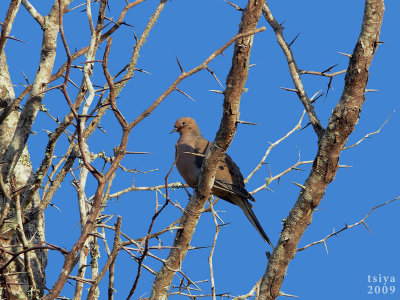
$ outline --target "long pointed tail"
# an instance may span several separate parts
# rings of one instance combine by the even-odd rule
[[[246,216],[252,224],[257,230],[266,242],[274,249],[274,247],[258,220],[251,207],[250,202],[249,204],[247,200],[240,199],[240,201],[236,201],[238,206],[242,209]]]

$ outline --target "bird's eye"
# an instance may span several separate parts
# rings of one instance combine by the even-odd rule
[[[183,123],[182,121],[182,125],[186,125],[186,124],[185,120]]]

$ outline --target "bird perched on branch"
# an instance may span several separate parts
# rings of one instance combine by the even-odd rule
[[[177,120],[174,125],[174,129],[170,132],[180,132],[180,137],[176,146],[176,165],[179,172],[183,178],[190,187],[195,188],[201,173],[201,168],[205,154],[211,143],[203,137],[197,124],[194,119],[188,117],[184,117]],[[246,216],[267,243],[273,248],[274,247],[260,224],[253,211],[249,200],[256,201],[253,197],[245,188],[244,179],[238,167],[229,155],[225,154],[225,156],[218,164],[214,183],[212,189],[212,194],[220,198],[238,206],[242,209]]]

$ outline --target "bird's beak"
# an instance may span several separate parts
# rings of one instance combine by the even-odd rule
[[[174,128],[170,133],[171,134],[178,131],[178,128]]]

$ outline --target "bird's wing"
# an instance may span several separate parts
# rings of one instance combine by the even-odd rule
[[[251,194],[245,189],[244,179],[239,168],[229,155],[226,154],[222,161],[218,163],[214,185],[214,187],[220,190],[225,194],[234,194],[244,199],[248,199],[252,201],[255,201]],[[203,138],[199,138],[201,139],[196,139],[195,143],[194,152],[200,154],[205,155],[206,151],[207,151],[211,144],[209,141]],[[204,158],[203,156],[196,156],[195,161],[196,166],[199,170],[201,168]],[[226,197],[222,197],[223,199],[233,203],[233,202],[229,200],[230,196]]]
[[[243,176],[239,168],[229,155],[226,154],[225,159],[225,163],[228,168],[230,175],[231,179],[231,183],[226,182],[220,182],[221,185],[230,186],[230,189],[236,194],[240,197],[246,199],[253,201],[255,201],[255,200],[251,194],[246,190]]]
[[[204,159],[204,156],[210,146],[211,145],[209,141],[203,138],[201,138],[196,140],[194,149],[194,153],[201,154],[200,156],[196,156],[196,158],[195,163],[197,168],[201,169],[202,164]]]

